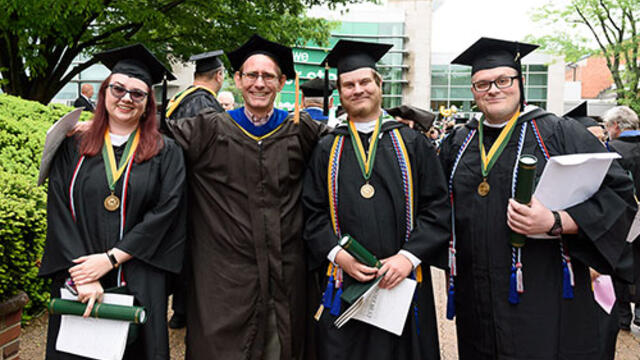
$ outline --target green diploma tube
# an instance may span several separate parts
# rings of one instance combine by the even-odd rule
[[[349,235],[345,235],[339,240],[338,244],[358,261],[370,267],[374,267],[379,268],[382,266],[381,262],[371,253],[357,241]]]
[[[522,155],[519,160],[518,167],[518,173],[515,194],[515,200],[522,204],[529,204],[534,190],[535,177],[536,173],[537,158],[532,155]],[[526,235],[521,234],[511,231],[510,238],[510,244],[515,247],[522,247],[525,245]]]
[[[135,306],[128,306],[112,304],[98,303],[96,301],[89,317],[126,321],[138,324],[143,324],[147,321],[145,307]],[[87,304],[76,301],[56,298],[50,300],[48,308],[50,314],[69,315],[74,315],[81,316],[85,311]]]

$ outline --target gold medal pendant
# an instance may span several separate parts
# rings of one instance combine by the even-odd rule
[[[106,210],[111,211],[115,211],[119,208],[120,204],[120,200],[117,196],[112,193],[110,194],[112,195],[107,196],[104,201],[104,206]]]
[[[361,187],[360,192],[361,196],[366,199],[369,199],[373,197],[375,193],[375,190],[373,186],[368,183],[366,183]]]
[[[490,190],[490,186],[486,180],[487,179],[483,179],[483,181],[478,185],[477,189],[477,193],[482,197],[483,197],[487,196]]]

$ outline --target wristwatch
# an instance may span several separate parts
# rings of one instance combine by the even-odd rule
[[[106,252],[107,255],[111,263],[113,268],[118,268],[119,264],[114,254],[112,253]]]
[[[552,213],[554,217],[554,223],[550,230],[546,233],[551,236],[556,236],[561,235],[563,229],[562,227],[562,223],[560,215],[557,211],[552,211]]]

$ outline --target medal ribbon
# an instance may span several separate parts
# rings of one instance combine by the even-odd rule
[[[378,119],[373,133],[371,136],[371,140],[369,146],[368,157],[365,151],[362,142],[353,122],[349,120],[348,125],[349,133],[351,138],[355,154],[361,169],[364,179],[368,181],[371,176],[373,167],[374,166],[375,156],[379,138],[378,137],[381,129],[382,119],[382,114]]]
[[[102,150],[102,154],[105,165],[106,174],[109,188],[113,193],[116,183],[123,173],[130,159],[133,155],[138,145],[140,136],[137,128],[129,138],[118,166],[116,169],[115,156],[108,129],[106,129],[104,137],[104,142]]]
[[[505,148],[515,128],[516,123],[521,111],[517,111],[502,130],[499,136],[491,147],[488,154],[485,151],[483,140],[483,120],[481,119],[478,123],[479,147],[480,147],[482,176],[486,178],[495,163]]]

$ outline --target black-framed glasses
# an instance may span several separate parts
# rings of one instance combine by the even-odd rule
[[[111,95],[119,99],[123,97],[128,93],[132,101],[137,102],[142,102],[148,95],[148,93],[138,89],[129,90],[122,86],[117,84],[111,84],[107,87],[109,87]]]
[[[265,83],[268,82],[274,82],[277,78],[278,76],[274,74],[270,73],[245,72],[243,72],[239,74],[253,84],[255,82],[259,79],[257,78],[262,78],[262,79]]]
[[[515,79],[519,78],[519,74],[514,76],[503,76],[496,79],[492,81],[482,80],[472,83],[472,87],[478,92],[484,92],[489,91],[493,83],[498,89],[503,89],[508,88],[512,86]]]

